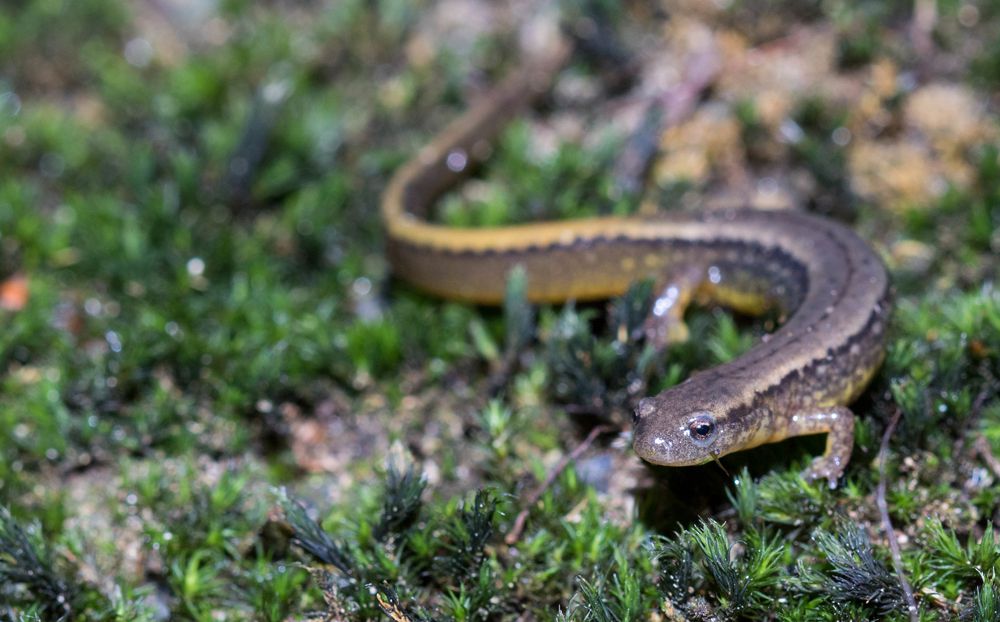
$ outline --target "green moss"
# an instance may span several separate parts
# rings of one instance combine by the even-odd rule
[[[636,206],[624,200],[615,200],[610,175],[615,156],[621,150],[622,140],[607,138],[596,148],[586,149],[575,143],[560,143],[549,153],[540,156],[532,128],[527,122],[516,121],[505,131],[498,147],[498,153],[490,162],[488,177],[477,185],[475,196],[467,197],[454,193],[444,198],[439,209],[442,223],[458,227],[487,227],[536,220],[576,218],[611,213],[622,214],[632,212]]]
[[[840,533],[834,534],[821,530],[815,531],[814,538],[822,557],[820,564],[812,566],[805,562],[800,562],[800,571],[806,583],[818,583],[827,597],[837,603],[860,606],[870,612],[885,616],[892,612],[902,611],[905,607],[902,590],[895,575],[891,573],[882,557],[876,553],[866,533],[857,525],[849,523],[842,527]]]
[[[658,355],[639,338],[651,285],[641,284],[610,304],[531,308],[515,278],[502,311],[428,299],[389,279],[375,205],[393,170],[466,105],[467,96],[509,66],[515,35],[502,29],[450,47],[424,50],[430,3],[389,0],[294,7],[236,0],[219,3],[217,41],[191,44],[174,59],[132,64],[124,53],[129,40],[144,36],[130,4],[114,0],[15,0],[0,9],[0,283],[21,274],[30,286],[26,307],[0,311],[0,504],[0,619],[20,620],[295,619],[380,619],[400,612],[412,620],[643,620],[676,612],[691,620],[894,618],[900,594],[872,507],[877,475],[872,467],[887,419],[897,407],[903,416],[887,452],[887,494],[923,619],[998,619],[995,526],[1000,489],[973,450],[981,437],[1000,454],[1000,300],[995,285],[1000,166],[995,147],[963,154],[976,168],[975,180],[897,218],[849,195],[845,149],[833,140],[848,111],[819,97],[797,103],[793,116],[803,134],[790,153],[819,186],[812,208],[852,216],[884,247],[903,237],[927,244],[935,255],[924,275],[894,274],[898,297],[887,363],[855,409],[859,415],[854,458],[840,490],[806,482],[797,474],[822,441],[796,441],[721,460],[736,482],[715,468],[633,475],[620,467],[627,438],[608,432],[529,504],[529,494],[589,430],[591,414],[627,424],[632,400],[746,351],[765,327],[714,309],[694,309],[687,318],[692,340]],[[590,136],[584,145],[557,142],[542,153],[533,121],[522,120],[505,133],[476,180],[446,196],[436,217],[446,224],[475,226],[633,212],[637,201],[616,199],[611,171],[626,136]],[[863,72],[870,59],[896,53],[883,18],[898,15],[899,4],[735,2],[723,17],[761,40],[780,35],[794,20],[833,20],[842,62]],[[635,7],[603,0],[566,9],[621,30],[626,48],[654,18]],[[971,78],[990,86],[997,9],[987,2],[965,36],[983,39]],[[736,104],[751,165],[776,166],[754,101]],[[402,462],[381,469],[390,442],[415,453],[422,468]],[[592,87],[591,68],[573,67],[564,98],[578,109],[571,82]],[[680,184],[661,193],[669,203],[703,189]],[[962,7],[941,3],[941,38]],[[528,512],[518,541],[507,542],[520,512]]]
[[[36,524],[24,527],[14,518],[6,507],[0,507],[0,589],[0,602],[9,603],[15,607],[27,606],[22,615],[50,619],[63,619],[80,613],[84,603],[78,589],[54,564],[51,552],[43,541],[40,526]]]
[[[0,9],[0,65],[5,75],[26,86],[43,89],[61,87],[64,80],[76,86],[88,77],[80,63],[79,49],[90,41],[97,41],[101,45],[117,46],[121,41],[129,15],[126,5],[116,0],[15,0]],[[57,84],[46,84],[43,75],[53,78],[52,71],[57,74]]]

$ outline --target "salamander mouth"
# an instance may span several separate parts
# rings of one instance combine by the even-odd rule
[[[638,456],[645,461],[655,465],[664,466],[693,466],[703,464],[712,460],[712,456],[700,451],[692,451],[695,447],[684,447],[684,441],[673,439],[655,430],[640,419],[635,426],[633,441],[633,449]]]

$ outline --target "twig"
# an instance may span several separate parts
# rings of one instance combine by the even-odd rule
[[[903,592],[911,622],[919,622],[919,614],[912,589],[904,573],[901,554],[889,513],[886,497],[886,464],[888,460],[888,448],[891,437],[901,417],[901,410],[897,408],[894,413],[882,437],[879,454],[879,479],[876,500],[880,515],[883,529],[887,537],[894,567]]]
[[[1000,479],[1000,460],[993,453],[989,443],[985,436],[979,435],[974,444],[976,451],[996,477]]]
[[[927,66],[934,51],[933,31],[936,26],[938,18],[937,4],[936,0],[915,0],[913,18],[910,28],[910,35],[912,44],[923,71],[927,71]]]
[[[505,541],[507,545],[513,545],[518,541],[522,533],[531,508],[539,501],[542,496],[571,462],[577,460],[582,453],[587,450],[600,434],[614,430],[614,427],[606,425],[599,425],[594,427],[585,439],[571,452],[563,457],[547,474],[545,479],[528,497],[521,512],[517,515],[513,526],[506,536]]]
[[[663,129],[663,111],[659,101],[649,103],[637,130],[630,137],[615,164],[613,174],[615,192],[618,196],[629,197],[639,194],[645,184],[652,163],[657,153]]]
[[[987,466],[993,473],[995,477],[1000,478],[1000,460],[993,454],[991,446],[983,434],[980,432],[973,443],[973,448]],[[991,395],[995,395],[996,386],[991,384],[982,390],[973,401],[965,429],[975,426],[977,427],[984,405]]]
[[[648,105],[642,120],[624,148],[615,165],[613,175],[616,193],[620,196],[631,196],[640,194],[654,160],[658,153],[662,134],[667,128],[677,125],[694,111],[703,92],[714,83],[722,67],[718,52],[713,45],[692,54],[685,64],[683,77],[679,83],[666,90]]]
[[[714,45],[710,45],[693,53],[690,57],[684,69],[684,76],[681,82],[670,89],[663,96],[664,114],[664,121],[667,127],[675,125],[684,119],[692,112],[703,92],[715,82],[722,68],[721,54]]]

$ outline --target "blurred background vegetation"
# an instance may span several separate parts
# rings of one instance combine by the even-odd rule
[[[0,19],[0,620],[19,620],[760,620],[910,619],[875,500],[881,478],[920,620],[1000,620],[1000,558],[993,527],[1000,509],[1000,412],[1000,295],[995,288],[1000,224],[1000,4],[995,0],[846,1],[388,0],[4,0]],[[746,350],[768,326],[709,308],[691,312],[691,340],[660,357],[617,336],[644,315],[643,287],[610,304],[528,309],[513,286],[505,309],[482,309],[428,298],[391,279],[383,255],[377,201],[392,171],[517,62],[548,28],[559,25],[599,45],[577,54],[547,102],[508,129],[481,175],[445,197],[436,218],[453,225],[476,226],[649,209],[707,209],[736,202],[777,209],[800,206],[849,223],[878,249],[892,272],[898,301],[887,364],[855,409],[863,416],[848,477],[834,492],[797,476],[823,439],[800,439],[725,458],[725,468],[650,469],[628,450],[628,388],[639,378],[661,388]],[[693,50],[707,44],[720,64],[710,89],[685,120],[653,136],[659,148],[643,193],[622,195],[613,172],[648,107],[681,80]],[[889,419],[902,414],[879,476],[879,444]],[[547,487],[537,487],[578,446],[578,459]],[[520,511],[528,510],[522,533],[512,537]]]

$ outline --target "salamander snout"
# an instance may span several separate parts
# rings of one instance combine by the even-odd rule
[[[725,453],[726,442],[719,437],[727,436],[720,419],[708,408],[696,404],[669,390],[655,397],[642,399],[635,408],[633,439],[633,447],[639,457],[654,464],[673,466],[701,464]]]

